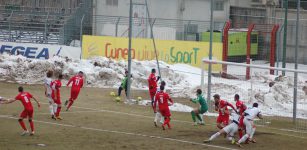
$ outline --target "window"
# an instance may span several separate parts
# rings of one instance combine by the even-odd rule
[[[113,6],[118,6],[118,0],[106,0],[106,5]]]
[[[214,4],[214,10],[217,11],[223,11],[224,9],[224,2],[222,1],[215,1]]]

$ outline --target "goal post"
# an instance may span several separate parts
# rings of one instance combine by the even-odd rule
[[[202,69],[209,64],[216,65],[227,65],[227,76],[223,77],[222,72],[207,72],[203,69],[202,70],[202,83],[201,85],[203,89],[207,88],[211,88],[211,93],[206,93],[209,95],[220,94],[221,98],[235,105],[234,96],[235,94],[239,94],[241,99],[249,108],[255,102],[259,103],[259,107],[265,116],[265,119],[258,122],[263,125],[269,125],[273,122],[281,121],[281,119],[297,129],[307,129],[307,104],[307,96],[305,93],[304,86],[306,90],[307,80],[307,68],[299,70],[299,69],[271,67],[269,62],[263,61],[251,61],[251,64],[231,62],[215,60],[210,60],[206,58],[202,60]],[[280,71],[286,71],[286,76],[277,76],[270,73]],[[209,111],[214,112],[213,105],[212,107],[213,97],[208,100],[209,107]],[[250,80],[245,78],[246,68],[250,68]],[[211,83],[204,83],[206,77],[211,76]],[[294,74],[298,75],[297,84],[294,84]],[[293,93],[297,90],[297,96]],[[300,66],[304,67],[306,66],[302,65]]]

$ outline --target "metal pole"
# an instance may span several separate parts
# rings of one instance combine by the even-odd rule
[[[157,66],[159,75],[161,80],[160,81],[164,80],[162,78],[162,77],[159,64],[157,50],[155,40],[153,33],[153,23],[152,25],[149,21],[149,23],[151,26],[150,27],[152,38],[154,48],[155,52]],[[147,0],[145,0],[145,5],[146,5],[148,20],[150,17],[149,11],[148,7]]]
[[[286,68],[286,55],[287,39],[287,27],[288,19],[287,21],[288,15],[288,0],[284,0],[285,13],[284,22],[284,30],[283,45],[283,57],[282,64],[282,68]],[[283,70],[282,75],[285,76],[285,72]]]
[[[251,91],[250,96],[250,101],[248,102],[252,102],[253,92],[253,79],[251,74],[250,79],[250,84],[251,82],[250,87]],[[250,60],[250,64],[252,65],[253,64],[253,60],[251,58]],[[253,71],[251,67],[250,70],[250,71],[252,75],[252,71]]]
[[[295,56],[295,69],[298,69],[298,55],[299,39],[299,24],[300,20],[299,22],[300,16],[299,18],[300,8],[300,0],[297,0],[297,12],[296,29],[296,39]],[[298,73],[296,71],[294,74],[294,86],[293,103],[293,123],[296,124],[297,105],[297,84],[298,80],[297,82]]]
[[[277,34],[278,34],[277,37],[277,43],[278,41],[277,45],[276,58],[276,67],[279,68],[280,57],[281,47],[281,33],[283,29],[284,26],[282,25],[280,29]],[[276,75],[280,74],[278,73],[280,72],[276,71]]]
[[[118,17],[116,24],[115,34],[116,38],[118,35],[118,26],[120,19],[120,17]]]
[[[81,50],[80,59],[82,59],[82,52],[83,54],[82,47],[82,43],[83,37],[82,39],[83,31],[83,23],[85,15],[83,15],[81,19],[80,32],[80,44]]]
[[[131,85],[130,86],[131,82],[131,49],[132,45],[131,47],[132,43],[131,44],[132,40],[132,19],[133,7],[132,0],[130,0],[130,5],[129,20],[129,33],[128,31],[129,37],[129,41],[128,45],[129,43],[128,56],[128,73],[127,88],[127,97],[128,101],[130,101],[130,97]]]
[[[225,61],[211,60],[210,60],[206,58],[201,60],[206,63],[219,64],[232,65],[236,66],[249,67],[262,69],[269,70],[277,70],[281,71],[294,72],[300,73],[307,74],[307,71],[305,70],[289,69],[283,68],[271,67],[260,65],[254,65],[242,63],[229,62]]]
[[[211,11],[210,16],[210,37],[209,52],[209,60],[212,60],[212,43],[213,27],[213,0],[211,0],[210,5],[211,3],[210,9],[210,13]],[[211,77],[212,69],[212,65],[210,62],[208,70],[208,86],[207,97],[207,101],[209,101],[211,97]]]
[[[9,33],[10,31],[9,36],[9,40],[11,43],[12,39],[11,28],[11,18],[13,14],[13,10],[12,10],[10,15],[9,18]]]
[[[152,20],[152,25],[149,21],[149,24],[153,27],[155,23],[156,19],[155,17],[153,21]],[[149,37],[153,38],[154,37],[153,32],[149,33],[152,35]],[[152,19],[153,19],[153,18],[152,17]]]
[[[44,43],[47,43],[47,24],[49,17],[49,13],[48,11],[45,23],[45,28],[44,39]]]
[[[202,62],[201,65],[201,90],[204,91],[204,62]]]

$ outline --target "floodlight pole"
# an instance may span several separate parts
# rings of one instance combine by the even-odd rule
[[[282,57],[283,55],[282,64],[282,68],[286,68],[286,54],[287,38],[287,27],[288,19],[287,21],[288,15],[288,0],[284,0],[285,15],[284,20],[284,29],[283,44],[283,52]],[[283,70],[282,75],[285,76],[285,72]]]
[[[132,19],[133,7],[132,0],[130,0],[130,5],[129,20],[129,33],[128,31],[129,37],[129,41],[128,46],[129,44],[128,53],[128,73],[127,88],[127,98],[129,102],[131,97],[131,94],[130,96],[131,92],[131,49],[132,45],[131,47],[132,43],[131,44],[132,40]]]
[[[297,14],[296,27],[296,39],[295,56],[295,68],[297,71],[298,67],[298,54],[299,38],[299,24],[300,20],[299,22],[300,16],[299,18],[300,8],[300,0],[297,0],[297,12],[296,16]],[[296,71],[294,74],[294,85],[293,102],[293,123],[296,124],[297,105],[297,82],[298,74]]]
[[[211,11],[210,16],[210,36],[209,51],[209,59],[212,60],[212,43],[213,27],[213,0],[211,0],[210,3],[210,13]],[[210,62],[208,69],[208,84],[207,99],[208,103],[209,103],[211,96],[211,77],[212,69],[212,65]]]

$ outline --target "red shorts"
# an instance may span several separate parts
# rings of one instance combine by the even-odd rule
[[[81,89],[77,90],[73,90],[72,88],[71,93],[71,98],[72,100],[76,100],[79,94],[80,90]]]
[[[55,104],[56,104],[60,105],[61,103],[61,102],[60,98],[57,98],[56,101],[54,97],[53,99]]]
[[[169,108],[161,108],[163,109],[159,108],[159,110],[162,116],[165,117],[170,117],[171,115]]]
[[[217,119],[217,123],[220,124],[218,123],[223,123],[225,126],[229,124],[229,115],[219,115]]]
[[[149,91],[151,100],[153,100],[154,97],[157,91],[157,88],[153,88],[155,89],[150,89]]]
[[[25,118],[30,117],[28,118],[33,118],[33,109],[25,109],[21,112],[20,116],[21,118]]]

